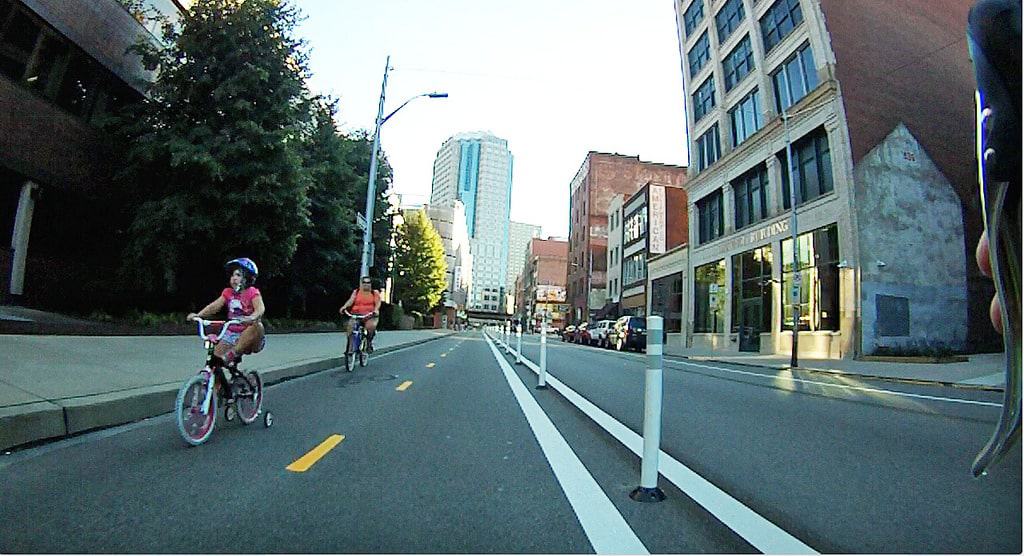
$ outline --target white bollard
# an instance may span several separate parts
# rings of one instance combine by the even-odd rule
[[[665,499],[663,491],[657,486],[662,417],[663,363],[663,317],[651,316],[647,319],[647,369],[645,375],[645,397],[643,431],[643,451],[640,486],[633,490],[630,496],[633,500],[641,502],[659,502]]]
[[[546,354],[547,342],[546,331],[547,327],[545,323],[541,329],[539,368],[537,389],[547,389],[546,378]]]
[[[516,353],[516,357],[515,364],[522,365],[522,357],[521,353],[522,349],[522,328],[521,324],[516,324],[516,338],[517,342]]]

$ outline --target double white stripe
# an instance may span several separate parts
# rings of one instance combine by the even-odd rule
[[[650,554],[647,549],[588,471],[495,346],[488,337],[488,344],[528,422],[595,552],[599,554]]]
[[[816,551],[735,499],[663,451],[659,451],[659,472],[678,488],[755,548],[765,554],[818,554]],[[545,376],[549,384],[595,422],[635,454],[642,456],[643,438],[551,375],[549,369]],[[521,360],[537,374],[540,369],[525,357]]]

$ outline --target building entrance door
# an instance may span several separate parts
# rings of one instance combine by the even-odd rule
[[[742,352],[759,352],[760,348],[760,324],[762,321],[762,304],[759,298],[743,300],[741,304],[741,318],[739,330],[739,350]]]

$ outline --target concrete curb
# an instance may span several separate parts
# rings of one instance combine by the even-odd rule
[[[942,386],[970,390],[997,392],[1003,392],[1004,388],[983,385],[924,379],[918,379],[877,375],[845,371],[833,369],[825,369],[799,366],[794,368],[787,364],[758,364],[719,359],[701,357],[681,356],[667,356],[689,361],[725,364],[755,368],[778,370],[795,370],[813,373],[829,374],[835,376],[851,376],[869,380],[876,380],[908,384]]]
[[[7,450],[45,441],[56,440],[91,431],[129,423],[171,412],[181,383],[176,382],[116,392],[33,403],[0,409],[0,450]],[[286,364],[259,370],[267,386],[330,369],[343,366],[342,356]],[[373,352],[378,355],[411,347],[453,336],[454,332],[377,349]]]

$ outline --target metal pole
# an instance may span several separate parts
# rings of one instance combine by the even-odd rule
[[[371,154],[371,160],[369,174],[365,213],[366,225],[364,232],[360,276],[368,276],[372,262],[370,258],[370,252],[372,240],[372,228],[374,219],[375,191],[377,173],[380,132],[383,121],[383,114],[390,57],[387,56],[377,116],[375,124],[374,139]]]
[[[540,350],[539,368],[537,389],[546,389],[546,360],[547,338],[546,333],[547,323],[545,318],[541,327]]]
[[[645,374],[645,394],[643,432],[643,450],[640,486],[633,490],[630,496],[633,500],[641,502],[659,502],[665,499],[665,493],[657,486],[658,472],[658,460],[660,448],[662,414],[663,366],[663,318],[658,316],[647,317],[647,360],[648,364]]]
[[[515,363],[521,365],[522,363],[522,356],[521,352],[522,348],[522,324],[517,324],[516,329],[517,348],[516,349],[516,359]]]
[[[798,367],[798,347],[799,319],[801,315],[800,300],[800,275],[798,269],[799,252],[797,238],[797,197],[794,184],[794,170],[792,162],[792,147],[788,122],[789,116],[784,109],[782,114],[785,136],[788,168],[787,170],[790,194],[791,214],[790,223],[792,243],[792,289],[797,293],[789,292],[793,309],[791,367]]]

